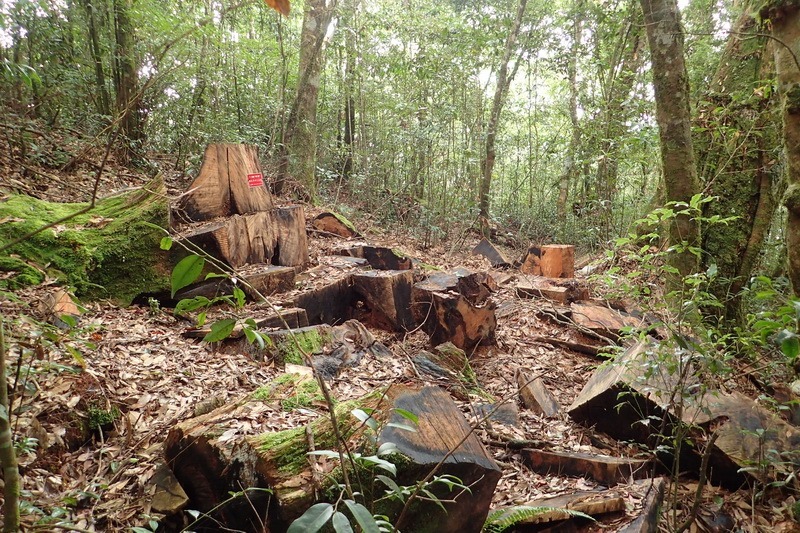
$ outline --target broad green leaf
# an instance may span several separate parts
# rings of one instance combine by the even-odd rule
[[[236,321],[235,319],[223,319],[212,324],[211,330],[202,340],[206,342],[217,342],[229,337],[235,325]]]
[[[391,423],[386,424],[386,427],[391,427],[402,430],[412,432],[417,432],[416,428],[413,427],[406,424],[403,424],[391,422]]]
[[[375,519],[368,509],[361,504],[349,499],[345,499],[344,502],[354,517],[364,533],[381,533]]]
[[[182,259],[173,269],[171,277],[171,295],[174,296],[177,291],[193,283],[200,275],[205,265],[205,261],[202,257],[195,255],[191,255]]]
[[[174,310],[174,314],[178,315],[211,305],[212,301],[203,296],[199,296],[192,298],[179,301]]]
[[[417,415],[410,411],[400,408],[394,408],[393,411],[398,414],[398,415],[415,424],[418,424],[419,419]]]
[[[362,409],[354,409],[351,413],[360,421],[369,427],[374,431],[377,431],[378,426],[377,421],[368,414]]]
[[[160,242],[160,246],[161,250],[170,250],[172,246],[173,242],[172,238],[168,236],[162,238]]]
[[[246,297],[244,291],[238,287],[235,286],[233,289],[233,295],[236,300],[236,307],[239,308],[243,307],[245,304],[245,299]]]
[[[376,467],[380,468],[389,472],[393,475],[396,475],[397,470],[395,465],[392,463],[376,456],[366,456],[362,458],[363,461],[374,464]]]
[[[319,530],[330,520],[334,513],[334,508],[332,504],[328,503],[319,503],[313,505],[291,524],[287,530],[287,533],[314,533]]]
[[[376,455],[381,456],[393,453],[397,453],[398,449],[396,444],[392,442],[385,442],[377,449]]]
[[[393,480],[387,476],[383,475],[376,475],[375,478],[383,483],[397,496],[402,497],[403,492],[399,485]]]
[[[332,524],[334,529],[336,533],[353,533],[353,530],[349,520],[346,515],[342,513],[337,511],[332,518]]]
[[[790,334],[785,336],[780,342],[781,346],[781,350],[788,359],[793,360],[800,354],[800,338],[795,334],[784,330],[784,332],[788,332]]]

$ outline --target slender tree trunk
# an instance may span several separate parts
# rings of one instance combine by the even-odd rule
[[[684,57],[684,45],[677,0],[640,0],[644,16],[651,57],[656,106],[656,117],[659,128],[662,168],[667,202],[688,202],[698,192],[697,177],[691,132],[691,123],[688,80]],[[679,215],[669,224],[669,245],[677,248],[669,257],[669,264],[676,272],[668,277],[669,289],[680,289],[682,278],[696,271],[698,264],[697,257],[687,248],[699,245],[699,227],[696,220],[686,215]]]
[[[288,119],[275,187],[276,193],[281,193],[286,179],[290,176],[298,181],[313,202],[317,197],[316,164],[316,117],[318,96],[324,57],[324,40],[333,15],[336,2],[323,0],[307,0],[301,33],[298,83],[294,102]]]
[[[579,55],[584,14],[583,5],[583,0],[575,0],[573,12],[573,25],[571,49],[567,65],[567,69],[569,88],[569,109],[571,129],[571,136],[561,175],[559,179],[557,206],[557,216],[562,223],[566,218],[568,197],[570,185],[576,179],[578,167],[576,160],[580,149],[581,137],[578,115],[577,59]]]
[[[496,156],[495,146],[499,121],[508,88],[518,68],[521,56],[517,58],[516,62],[509,73],[509,64],[518,39],[524,14],[527,4],[527,0],[520,0],[517,9],[514,21],[506,40],[502,56],[497,73],[496,86],[489,119],[486,130],[485,151],[481,163],[481,179],[479,191],[479,212],[484,233],[488,232],[488,226],[490,203],[490,194],[492,177]]]
[[[10,411],[6,373],[6,349],[2,317],[0,320],[0,464],[3,470],[4,492],[3,518],[4,522],[3,532],[14,533],[18,531],[20,518],[19,509],[20,482],[18,465],[14,449],[10,421]]]
[[[119,134],[123,144],[123,158],[129,160],[136,154],[136,145],[143,137],[141,105],[139,92],[134,30],[129,14],[130,0],[113,0],[114,16],[115,42],[115,70],[114,77],[116,92],[115,108],[120,121]]]
[[[100,46],[100,42],[99,31],[95,8],[92,0],[80,0],[81,3],[86,13],[89,47],[94,68],[95,80],[97,88],[97,110],[101,115],[110,116],[111,112],[110,100],[106,83],[102,50]]]
[[[700,133],[695,136],[695,148],[705,192],[718,198],[706,206],[705,216],[738,217],[734,223],[709,225],[703,229],[703,266],[717,265],[718,277],[712,289],[719,301],[725,304],[725,316],[734,321],[740,318],[741,290],[750,278],[772,220],[776,204],[772,190],[777,168],[769,163],[775,158],[774,149],[779,143],[778,120],[770,91],[758,90],[762,80],[767,79],[773,63],[770,57],[764,57],[765,39],[748,36],[758,28],[749,2],[731,34],[718,69],[698,114]]]

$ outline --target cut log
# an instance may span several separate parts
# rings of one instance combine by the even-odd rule
[[[185,508],[189,502],[188,496],[170,469],[167,465],[161,464],[157,468],[150,481],[156,488],[152,499],[151,506],[154,511],[168,515],[177,513]]]
[[[574,245],[545,245],[543,246],[531,246],[525,256],[520,269],[523,273],[531,275],[543,276],[551,278],[574,278]]]
[[[302,205],[247,215],[231,217],[225,220],[201,226],[193,229],[177,240],[185,242],[190,250],[196,247],[234,268],[239,268],[246,264],[257,264],[268,263],[286,266],[301,266],[307,262],[308,253]],[[181,251],[183,246],[174,248]]]
[[[604,352],[602,347],[595,346],[576,342],[567,341],[551,337],[536,336],[530,339],[530,341],[543,343],[567,349],[573,351],[596,357],[606,355],[608,355],[608,352]]]
[[[409,270],[376,270],[353,274],[352,278],[354,290],[359,300],[363,301],[366,307],[366,317],[362,320],[382,329],[398,332],[410,331],[417,327],[411,312],[411,291],[413,283],[413,272]]]
[[[73,320],[77,322],[81,313],[78,307],[73,300],[69,291],[62,289],[57,289],[44,297],[39,307],[40,313],[45,317],[47,321],[60,328],[68,328],[69,324],[65,320],[69,321]]]
[[[622,333],[623,328],[642,328],[650,325],[642,318],[636,317],[627,313],[602,305],[590,302],[584,303],[572,303],[570,306],[572,311],[571,318],[577,325],[607,337],[614,338],[618,338]]]
[[[517,381],[519,389],[519,395],[524,406],[535,413],[543,415],[546,417],[552,417],[560,412],[560,406],[555,398],[552,394],[545,386],[541,378],[538,377],[532,380],[530,376],[523,372],[517,374]]]
[[[244,282],[238,284],[249,298],[253,300],[259,300],[259,295],[267,296],[288,291],[294,288],[296,272],[294,268],[269,265],[254,265],[237,270],[236,278]],[[200,296],[210,299],[221,296],[233,294],[234,282],[229,278],[212,278],[191,285],[176,292],[174,298],[170,298],[168,294],[159,295],[163,305],[173,306],[182,299],[190,299]]]
[[[293,302],[294,306],[305,309],[309,324],[339,324],[353,317],[357,296],[353,288],[351,276],[347,277],[327,285],[297,295]]]
[[[497,268],[506,268],[511,266],[511,262],[506,258],[504,254],[485,238],[484,237],[472,251],[473,255],[481,255],[488,259],[492,267]]]
[[[489,297],[489,290],[470,276],[462,277],[445,273],[434,273],[426,280],[415,284],[412,290],[412,310],[415,320],[430,337],[431,345],[436,345],[446,342],[452,342],[455,346],[468,351],[480,344],[494,344],[497,324],[495,313],[496,305]]]
[[[608,487],[621,483],[625,483],[633,479],[642,479],[648,477],[652,470],[650,461],[642,459],[611,457],[607,457],[575,452],[553,452],[529,448],[520,451],[524,464],[534,472],[544,475],[560,475],[583,477],[588,477]]]
[[[476,379],[465,352],[448,342],[435,347],[432,352],[423,350],[413,357],[412,361],[417,371],[431,378],[443,381],[439,383],[458,399],[469,400],[468,387],[472,388],[478,386]]]
[[[576,279],[562,280],[530,275],[525,277],[517,282],[516,293],[520,298],[543,297],[563,304],[567,304],[582,300],[588,300],[589,296],[589,291],[585,284]]]
[[[625,500],[616,491],[582,491],[571,494],[550,498],[531,501],[519,507],[510,507],[502,510],[495,518],[496,523],[501,522],[504,518],[509,517],[520,511],[520,507],[529,508],[534,507],[542,510],[525,519],[513,523],[517,525],[532,525],[572,519],[572,515],[564,511],[564,509],[583,513],[594,517],[606,514],[625,512]]]
[[[629,524],[618,530],[618,533],[655,533],[659,530],[658,523],[661,516],[661,507],[664,500],[666,483],[664,477],[641,481],[636,485],[647,487],[645,494],[641,514]]]
[[[316,216],[312,221],[312,227],[321,232],[346,238],[360,237],[360,235],[352,223],[340,214],[332,212],[323,212]]]
[[[288,328],[301,328],[309,325],[304,309],[296,308],[289,308],[287,309],[280,309],[278,313],[269,310],[264,316],[256,315],[252,316],[258,329],[263,329],[274,328],[285,329],[288,324]],[[241,326],[237,325],[233,330],[229,336],[223,343],[222,351],[229,353],[250,353],[249,348],[245,348],[247,341]],[[210,327],[203,328],[195,328],[184,331],[182,335],[188,338],[202,338],[212,331]],[[236,344],[236,341],[241,341],[241,344]]]
[[[211,144],[206,147],[203,163],[197,177],[178,202],[174,214],[177,219],[183,222],[196,222],[234,215],[269,211],[274,208],[273,199],[264,181],[256,147],[242,144]]]
[[[349,256],[366,259],[372,268],[379,270],[408,270],[413,267],[411,259],[389,248],[363,245],[353,247],[337,251],[335,255]]]
[[[416,389],[393,385],[383,395],[380,390],[354,402],[346,402],[336,407],[340,430],[348,441],[350,449],[358,449],[365,444],[364,431],[365,425],[347,414],[357,405],[361,408],[377,408],[373,415],[383,428],[378,443],[393,442],[405,458],[396,465],[398,469],[396,480],[399,484],[412,485],[426,476],[440,461],[444,461],[438,473],[456,476],[471,488],[470,492],[455,489],[451,492],[441,485],[432,489],[443,501],[447,514],[430,502],[416,502],[408,515],[409,520],[402,527],[404,531],[438,531],[447,532],[478,531],[487,514],[491,498],[501,471],[474,434],[458,408],[449,396],[436,386]],[[282,519],[288,522],[300,515],[314,500],[315,493],[314,480],[324,479],[314,473],[308,459],[309,442],[313,442],[316,449],[336,449],[330,417],[321,417],[306,428],[251,437],[247,439],[259,455],[258,470],[268,481],[278,502],[278,511]],[[408,424],[408,420],[399,416],[393,409],[402,409],[415,413],[420,419],[415,432],[386,427],[386,421]],[[381,510],[394,523],[398,517],[400,507],[390,504]],[[315,466],[330,472],[336,464],[329,461]],[[456,452],[444,459],[454,447]]]

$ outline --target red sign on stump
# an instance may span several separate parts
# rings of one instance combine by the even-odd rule
[[[262,173],[255,173],[249,174],[247,176],[248,183],[251,188],[264,186],[263,177]]]

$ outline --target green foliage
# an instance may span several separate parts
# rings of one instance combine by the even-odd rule
[[[531,518],[547,513],[555,512],[562,513],[566,517],[575,517],[582,518],[594,521],[594,518],[584,513],[568,509],[562,509],[550,507],[515,506],[509,509],[498,509],[490,512],[484,524],[482,531],[486,533],[500,533]]]
[[[96,405],[91,405],[87,407],[87,424],[90,431],[95,431],[111,425],[119,418],[121,413],[118,408],[114,406],[109,409],[102,408]]]
[[[800,354],[800,300],[795,297],[787,297],[777,290],[774,283],[770,278],[760,276],[753,279],[748,292],[756,305],[763,309],[759,312],[749,315],[747,320],[748,328],[754,333],[761,347],[776,346],[789,364],[793,364],[797,361]]]

